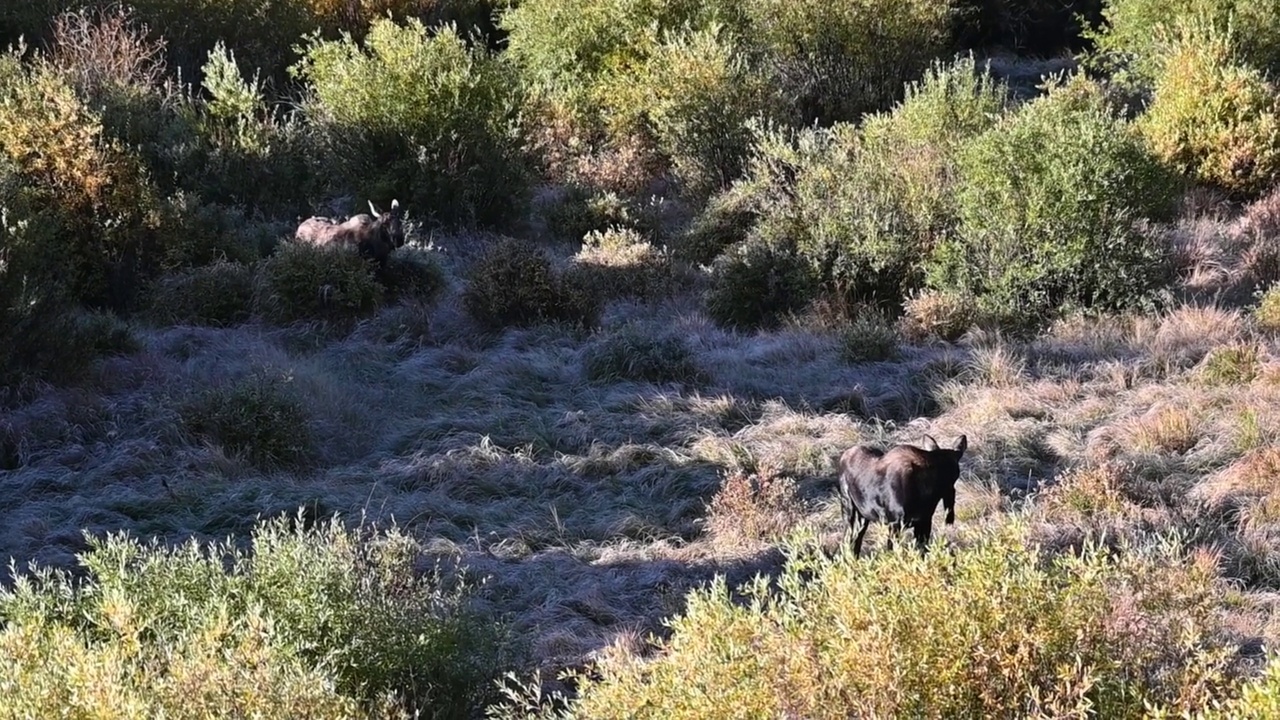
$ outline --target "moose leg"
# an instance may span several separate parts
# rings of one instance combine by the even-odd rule
[[[863,540],[870,523],[869,519],[865,517],[859,517],[861,523],[861,527],[857,532],[854,544],[854,550],[855,558],[860,557]],[[853,521],[851,520],[850,525],[852,530]]]
[[[902,519],[889,523],[886,544],[887,549],[891,551],[893,549],[895,539],[905,530],[905,523]]]
[[[919,551],[923,554],[927,552],[927,547],[931,537],[932,522],[932,518],[927,518],[916,522],[913,526],[913,530]]]

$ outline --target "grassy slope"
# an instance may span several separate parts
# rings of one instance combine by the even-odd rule
[[[456,281],[449,295],[430,312],[388,308],[343,340],[325,340],[310,329],[247,325],[232,329],[163,328],[143,330],[144,352],[105,361],[88,388],[52,391],[0,418],[20,440],[21,468],[0,474],[0,555],[66,566],[81,546],[80,529],[178,537],[246,532],[258,513],[285,512],[318,500],[323,511],[395,519],[441,554],[455,556],[489,579],[481,594],[481,606],[510,618],[540,664],[570,665],[616,638],[632,645],[682,606],[683,590],[726,572],[733,583],[780,563],[774,539],[788,531],[816,532],[832,547],[842,532],[832,484],[835,457],[853,442],[915,441],[925,431],[944,441],[967,432],[971,448],[962,477],[957,525],[938,534],[958,543],[975,527],[1027,506],[1048,542],[1066,546],[1091,531],[1139,534],[1175,529],[1223,552],[1223,571],[1248,582],[1235,624],[1248,648],[1280,634],[1270,591],[1280,587],[1280,556],[1262,498],[1274,492],[1265,454],[1280,438],[1280,343],[1254,332],[1239,311],[1189,305],[1164,316],[1068,322],[1026,345],[975,332],[960,346],[911,346],[892,362],[852,365],[840,361],[837,339],[798,322],[777,332],[746,336],[718,330],[702,316],[695,291],[652,305],[618,303],[606,312],[603,333],[628,321],[683,331],[709,381],[697,387],[589,383],[580,365],[589,338],[552,327],[483,336],[461,313]],[[192,393],[264,368],[284,374],[305,394],[317,450],[309,468],[268,474],[184,434],[178,409]],[[748,494],[707,511],[726,475],[736,471],[793,477],[797,490],[766,501]],[[1209,350],[1233,342],[1259,348],[1253,378],[1232,379],[1202,362]],[[1029,506],[1022,505],[1075,465],[1107,469],[1081,475]],[[758,513],[773,514],[775,531],[765,538],[732,530]],[[1203,283],[1218,256],[1203,246],[1189,259],[1189,276]],[[447,263],[459,278],[466,261],[455,257]],[[477,241],[456,237],[459,250]],[[869,547],[882,547],[878,528]]]

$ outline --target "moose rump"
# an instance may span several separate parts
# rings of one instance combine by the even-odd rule
[[[857,446],[846,451],[840,458],[839,494],[843,515],[851,532],[856,532],[854,555],[859,558],[865,533],[872,522],[887,523],[893,535],[899,533],[906,527],[911,527],[919,549],[924,553],[931,536],[933,516],[940,501],[946,510],[945,523],[954,523],[955,483],[959,476],[959,463],[967,446],[967,437],[961,434],[954,448],[941,448],[933,438],[926,434],[922,446],[898,445],[886,451],[870,446]],[[892,534],[888,542],[892,547]]]
[[[382,214],[370,203],[371,214],[359,214],[341,222],[332,218],[318,216],[309,218],[298,225],[294,240],[320,246],[337,246],[354,248],[364,258],[374,260],[381,266],[385,266],[388,257],[394,249],[403,246],[405,239],[402,211],[397,200],[393,200],[390,211]]]

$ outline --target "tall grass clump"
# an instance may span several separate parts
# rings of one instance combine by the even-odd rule
[[[396,197],[429,220],[449,225],[501,226],[520,217],[529,186],[517,123],[522,91],[508,65],[484,48],[471,45],[450,26],[431,33],[415,18],[401,24],[383,18],[375,22],[361,44],[348,35],[332,42],[313,35],[306,42],[304,58],[291,70],[309,86],[311,96],[304,109],[321,136],[335,190],[355,188],[374,199]]]
[[[250,265],[221,261],[184,272],[163,277],[154,284],[149,293],[149,313],[159,321],[172,324],[183,323],[227,327],[247,320],[252,313],[254,293],[254,270]]]
[[[549,258],[530,242],[508,238],[489,247],[470,269],[462,296],[464,308],[480,325],[493,330],[509,327],[521,327],[550,322],[562,322],[582,326],[592,326],[597,322],[600,308],[599,298],[587,287],[553,267]]]
[[[288,242],[261,264],[255,302],[269,318],[282,322],[288,322],[317,319],[342,322],[367,314],[376,308],[383,294],[383,286],[373,277],[373,264],[346,248],[321,247],[299,242]]]
[[[198,439],[220,446],[229,456],[242,458],[263,468],[270,469],[299,465],[307,460],[314,447],[308,413],[296,393],[289,385],[290,377],[260,371],[223,386],[210,388],[199,393],[182,407],[181,413],[186,429]]]
[[[1108,109],[1096,87],[1080,77],[1053,86],[1047,94],[960,147],[957,162],[957,230],[936,247],[928,260],[928,283],[936,290],[954,289],[974,295],[981,309],[1013,325],[1039,325],[1065,308],[1118,308],[1150,302],[1171,280],[1167,251],[1156,238],[1141,231],[1137,223],[1144,219],[1164,220],[1173,210],[1179,185],[1177,181],[1145,147],[1132,128]]]
[[[923,559],[906,547],[859,562],[846,552],[829,559],[806,552],[792,558],[774,590],[764,577],[741,588],[747,602],[734,602],[723,579],[689,596],[685,613],[671,622],[671,634],[652,661],[617,653],[599,666],[600,679],[583,680],[574,710],[590,718],[691,718],[716,716],[730,707],[743,717],[1053,717],[1094,715],[1119,718],[1142,718],[1146,704],[1163,704],[1174,712],[1198,708],[1226,686],[1230,651],[1221,640],[1217,606],[1220,591],[1212,557],[1178,557],[1176,550],[1133,550],[1119,557],[1090,546],[1080,556],[1048,556],[1029,544],[1019,529],[984,531],[974,545],[953,553],[933,553]]]
[[[336,518],[310,531],[292,528],[289,517],[260,522],[251,533],[251,549],[233,541],[205,544],[194,541],[172,548],[119,536],[92,538],[80,561],[86,576],[77,581],[67,572],[42,569],[17,576],[14,588],[0,594],[0,687],[6,711],[27,718],[71,713],[87,717],[198,717],[221,716],[350,718],[391,716],[401,710],[433,712],[446,717],[463,716],[484,702],[489,672],[497,672],[496,635],[466,610],[467,584],[438,571],[423,573],[415,565],[423,550],[400,531],[346,530]]]
[[[692,350],[682,336],[662,332],[636,324],[630,324],[598,339],[583,351],[583,365],[586,376],[593,382],[614,382],[623,380],[658,383],[694,383],[706,380],[706,374],[699,366]]]
[[[1153,98],[1138,124],[1144,137],[1157,157],[1196,181],[1216,186],[1239,196],[1255,196],[1271,188],[1280,178],[1280,90],[1262,71],[1240,61],[1233,47],[1232,30],[1217,30],[1205,24],[1178,25],[1177,32],[1163,52],[1160,72],[1156,75]]]

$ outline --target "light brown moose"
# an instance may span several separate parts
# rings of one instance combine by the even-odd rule
[[[321,246],[341,246],[355,248],[362,257],[375,260],[381,266],[385,266],[388,257],[394,249],[403,246],[405,239],[402,210],[397,200],[393,200],[389,213],[380,213],[370,200],[371,214],[358,214],[344,221],[326,217],[314,216],[302,222],[295,233],[295,240]]]

